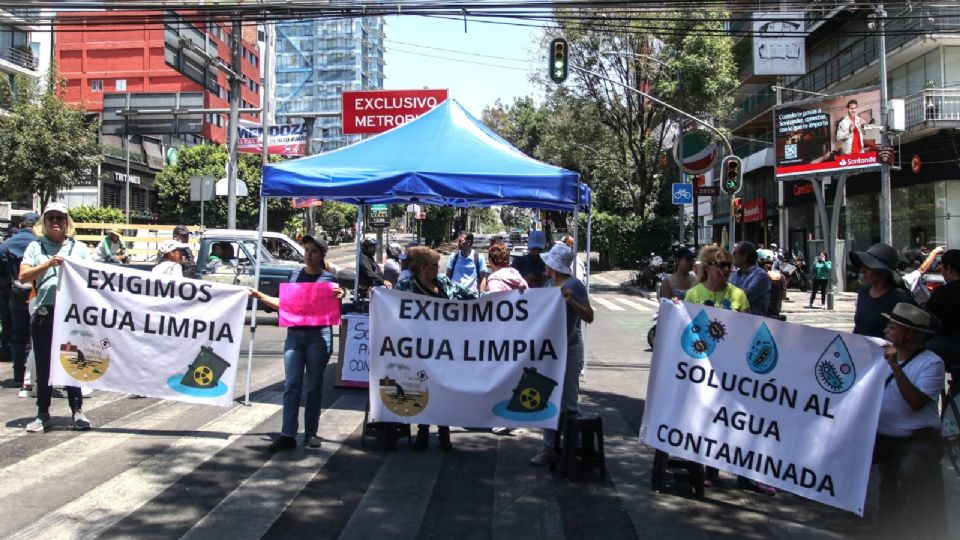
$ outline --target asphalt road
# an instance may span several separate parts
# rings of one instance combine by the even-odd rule
[[[280,428],[283,330],[276,326],[276,315],[259,316],[251,375],[251,405],[225,409],[96,391],[84,407],[97,429],[83,433],[69,430],[67,400],[54,400],[55,430],[44,434],[26,434],[22,429],[35,415],[33,400],[16,398],[16,389],[0,389],[0,538],[175,538],[522,538],[845,538],[824,528],[824,521],[838,512],[784,492],[772,497],[733,489],[710,490],[702,501],[682,492],[656,493],[649,488],[652,450],[637,442],[652,354],[645,341],[656,305],[646,292],[619,286],[631,276],[621,271],[594,275],[591,297],[597,316],[587,332],[588,361],[581,388],[582,409],[603,416],[608,477],[601,481],[594,473],[572,482],[527,463],[539,446],[539,434],[525,431],[499,437],[486,431],[454,428],[452,454],[438,451],[434,437],[427,452],[413,453],[404,442],[395,452],[381,451],[372,439],[361,445],[365,393],[333,387],[335,360],[327,369],[321,425],[322,449],[299,449],[272,456],[263,451]],[[805,311],[799,301],[787,305],[789,320],[842,329],[852,321],[852,300],[841,295],[835,312]],[[950,509],[960,503],[960,480],[945,467]],[[249,331],[245,332],[237,399],[242,401]],[[336,261],[350,259],[349,249],[334,248],[329,255]],[[0,379],[10,379],[10,364],[0,364]],[[953,513],[952,531],[960,531],[960,517]]]

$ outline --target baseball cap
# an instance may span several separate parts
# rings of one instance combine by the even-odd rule
[[[178,249],[187,249],[189,245],[172,239],[171,240],[167,240],[160,244],[158,248],[158,252],[162,255],[166,255],[169,253]]]
[[[20,221],[20,227],[30,226],[34,225],[40,219],[40,215],[34,212],[26,212],[21,216]]]
[[[185,225],[177,225],[173,230],[173,235],[190,235],[190,231],[189,230]]]
[[[546,244],[546,236],[544,232],[535,230],[530,233],[528,237],[527,245],[528,249],[544,249]]]
[[[302,237],[301,244],[304,244],[308,242],[314,243],[324,254],[328,251],[328,246],[326,242],[316,237],[310,235],[306,235]]]
[[[44,215],[51,212],[56,212],[64,214],[68,214],[68,209],[65,203],[59,202],[51,202],[47,204],[44,210]]]

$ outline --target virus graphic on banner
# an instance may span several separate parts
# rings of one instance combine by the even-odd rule
[[[88,330],[75,330],[70,332],[70,340],[60,346],[59,357],[61,365],[68,375],[79,381],[86,382],[96,381],[107,371],[110,361],[107,349],[111,346],[107,340],[97,340]]]
[[[385,375],[379,381],[379,394],[385,406],[394,413],[400,416],[409,417],[417,415],[424,411],[427,406],[429,399],[428,374],[423,370],[419,370],[414,374],[410,372],[410,367],[406,365],[397,363],[389,363]]]
[[[538,372],[536,368],[524,368],[523,373],[517,385],[513,390],[511,399],[497,403],[493,408],[493,413],[500,417],[520,421],[537,421],[551,418],[557,414],[557,407],[549,401],[554,389],[558,386],[558,382]]]
[[[704,359],[714,352],[719,341],[723,340],[726,335],[726,327],[718,320],[710,320],[703,309],[701,310],[684,330],[681,336],[681,347],[688,356],[697,359]]]
[[[848,349],[841,337],[837,335],[819,358],[815,365],[815,372],[816,380],[824,390],[833,393],[844,393],[852,387],[856,379],[856,371]]]
[[[753,340],[752,344],[746,356],[748,367],[757,374],[765,374],[771,372],[777,364],[778,358],[778,348],[765,322],[760,327],[755,334]]]
[[[211,347],[201,346],[201,350],[182,375],[178,373],[168,378],[167,383],[169,387],[178,392],[196,397],[216,397],[222,395],[228,391],[228,387],[220,380],[231,364],[214,352]]]

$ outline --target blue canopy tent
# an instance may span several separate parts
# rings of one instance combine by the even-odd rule
[[[580,181],[578,173],[537,161],[521,152],[471,115],[456,100],[448,99],[428,113],[386,132],[353,145],[330,152],[279,163],[266,165],[261,190],[260,220],[265,218],[267,197],[315,197],[360,205],[410,203],[480,207],[504,205],[574,212],[574,239],[579,209],[588,209],[586,250],[590,250],[590,188]],[[357,225],[362,232],[362,211]],[[255,279],[259,283],[259,259]]]

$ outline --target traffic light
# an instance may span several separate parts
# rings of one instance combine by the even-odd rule
[[[548,69],[551,80],[556,83],[563,83],[566,79],[568,75],[568,48],[567,41],[562,38],[556,38],[551,42],[549,52],[549,64]]]
[[[743,215],[743,210],[741,198],[732,198],[732,210],[734,218],[738,222],[742,221]]]
[[[731,195],[739,192],[742,186],[742,161],[737,155],[725,156],[722,162],[721,169],[721,189],[726,193]]]

